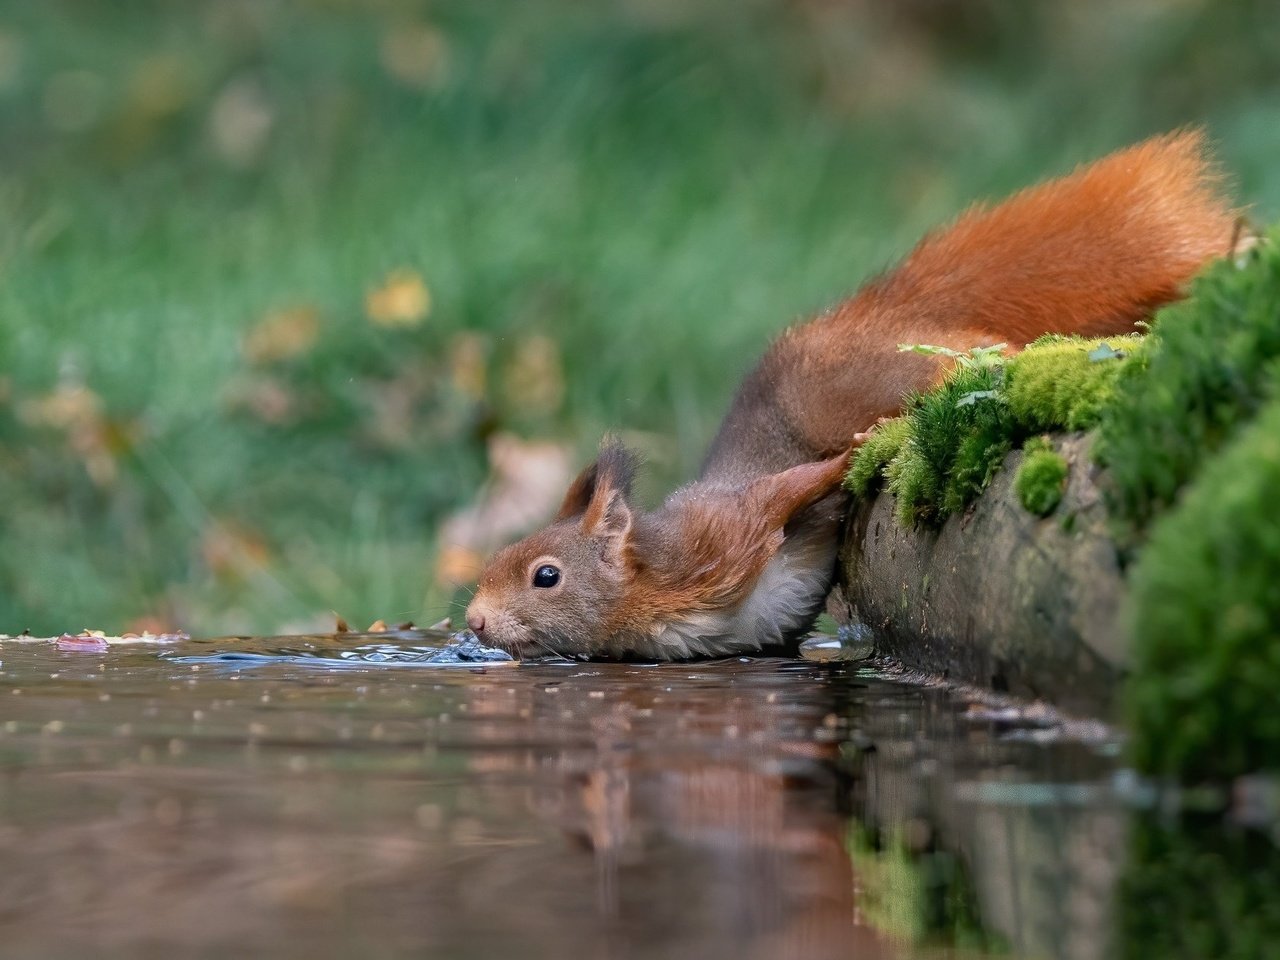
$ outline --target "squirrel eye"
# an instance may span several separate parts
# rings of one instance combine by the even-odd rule
[[[539,567],[535,572],[533,578],[533,586],[539,588],[548,588],[553,587],[560,581],[561,571],[556,566],[548,564]]]

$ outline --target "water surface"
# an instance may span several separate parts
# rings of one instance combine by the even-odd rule
[[[1065,732],[1023,712],[992,710],[941,689],[896,682],[858,664],[768,660],[658,666],[578,663],[426,665],[421,656],[440,638],[396,639],[345,636],[115,645],[104,651],[62,650],[48,641],[0,641],[0,939],[9,957],[308,957],[698,957],[1103,956],[1113,924],[1116,879],[1123,865],[1128,816],[1116,797],[1115,742],[1095,725]]]

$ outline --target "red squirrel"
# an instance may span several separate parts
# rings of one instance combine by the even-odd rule
[[[813,626],[834,577],[839,528],[848,502],[841,485],[851,453],[880,419],[901,413],[904,395],[934,386],[950,367],[946,358],[899,351],[900,344],[933,344],[960,350],[1003,343],[1012,351],[1047,333],[1099,336],[1132,332],[1154,309],[1181,296],[1187,282],[1208,260],[1228,253],[1238,214],[1221,196],[1218,177],[1198,131],[1156,137],[1015,195],[993,209],[975,205],[942,231],[929,234],[891,271],[873,279],[837,307],[780,335],[741,384],[696,480],[672,493],[655,511],[641,511],[630,500],[636,460],[619,442],[606,439],[596,460],[575,479],[551,525],[494,555],[466,612],[468,625],[481,640],[521,656],[546,655],[668,660],[755,652],[794,643]]]

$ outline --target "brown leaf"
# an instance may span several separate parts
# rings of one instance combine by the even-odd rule
[[[479,502],[450,516],[441,529],[441,545],[436,564],[436,576],[445,585],[459,585],[474,581],[481,569],[485,555],[551,516],[560,502],[573,473],[568,446],[559,443],[525,441],[511,434],[499,433],[489,439],[489,454],[492,476]]]
[[[17,409],[18,417],[29,425],[62,431],[68,446],[80,459],[90,477],[100,486],[107,486],[117,478],[116,455],[134,447],[140,430],[137,424],[115,421],[105,416],[102,399],[87,386],[76,382],[63,382],[47,395],[26,400]]]
[[[299,403],[297,394],[279,378],[263,375],[256,375],[246,378],[238,378],[228,385],[224,393],[224,400],[232,411],[244,410],[263,422],[276,426],[286,425],[297,419]]]
[[[161,118],[178,113],[188,101],[192,92],[191,73],[191,62],[174,53],[160,52],[150,54],[138,63],[131,76],[127,93],[127,106],[129,110],[150,117]]]
[[[350,627],[347,621],[340,615],[334,612],[335,622],[336,620],[335,633],[341,634],[350,632]]]
[[[102,631],[85,631],[76,635],[62,634],[54,641],[58,650],[72,652],[107,652],[109,645]]]
[[[418,368],[408,368],[390,380],[369,385],[367,395],[372,411],[372,417],[368,424],[368,434],[378,445],[391,449],[406,449],[415,443],[415,428],[420,423],[418,406],[429,381]]]
[[[380,56],[383,67],[399,83],[415,89],[437,89],[444,84],[448,71],[448,46],[444,34],[427,23],[396,23],[384,32],[380,47]]]
[[[68,430],[96,422],[102,415],[102,402],[100,397],[86,386],[78,383],[63,383],[46,395],[25,401],[17,408],[20,419],[32,426],[41,426],[63,430]]]
[[[255,78],[246,76],[232,79],[219,93],[212,102],[207,123],[208,135],[218,156],[230,166],[241,169],[252,168],[260,159],[275,121],[275,114],[265,91]]]
[[[559,410],[564,394],[564,377],[558,345],[549,337],[535,333],[519,342],[507,366],[502,379],[504,393],[510,404],[520,411],[535,414],[550,414]]]
[[[449,374],[454,390],[474,403],[484,399],[487,387],[487,371],[490,342],[486,336],[470,332],[464,332],[453,336],[448,347],[448,360]]]
[[[389,628],[385,621],[381,619],[377,619],[368,628],[366,632],[369,633],[383,633],[388,632]]]
[[[270,311],[247,333],[242,344],[242,353],[250,363],[259,364],[269,363],[291,358],[307,352],[317,340],[320,328],[318,311],[314,306],[300,305]]]
[[[435,564],[435,575],[438,582],[449,587],[455,587],[470,583],[474,583],[483,568],[484,554],[465,546],[454,544],[443,544],[438,552]]]
[[[270,549],[262,536],[234,521],[214,521],[203,533],[200,544],[201,557],[205,565],[215,576],[226,579],[241,579],[266,566],[270,559]]]

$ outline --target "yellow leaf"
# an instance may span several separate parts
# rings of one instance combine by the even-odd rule
[[[403,269],[390,273],[381,285],[366,295],[365,306],[369,320],[377,325],[385,327],[411,327],[419,325],[428,315],[431,304],[430,293],[423,279],[413,270]]]

